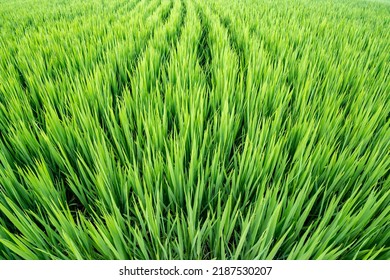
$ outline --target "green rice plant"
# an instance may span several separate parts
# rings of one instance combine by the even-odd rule
[[[0,2],[0,259],[390,259],[390,253],[390,97],[390,35],[387,31],[390,21],[389,1],[230,0],[132,0],[10,1]]]

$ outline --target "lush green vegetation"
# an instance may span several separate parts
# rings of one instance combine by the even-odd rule
[[[390,5],[389,1],[327,0],[310,1],[306,0],[69,0],[0,0],[0,259],[390,259]]]

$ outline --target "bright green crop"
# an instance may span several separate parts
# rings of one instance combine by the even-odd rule
[[[390,259],[390,2],[386,0],[133,0],[14,0],[0,0],[0,259]]]

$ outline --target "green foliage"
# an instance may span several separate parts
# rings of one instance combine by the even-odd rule
[[[387,1],[281,0],[133,0],[9,1],[0,2],[0,259],[390,259],[390,32],[390,5]]]

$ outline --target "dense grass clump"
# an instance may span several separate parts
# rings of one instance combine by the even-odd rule
[[[76,0],[14,1],[2,0],[0,4],[0,259],[390,259],[390,1],[285,0]]]

